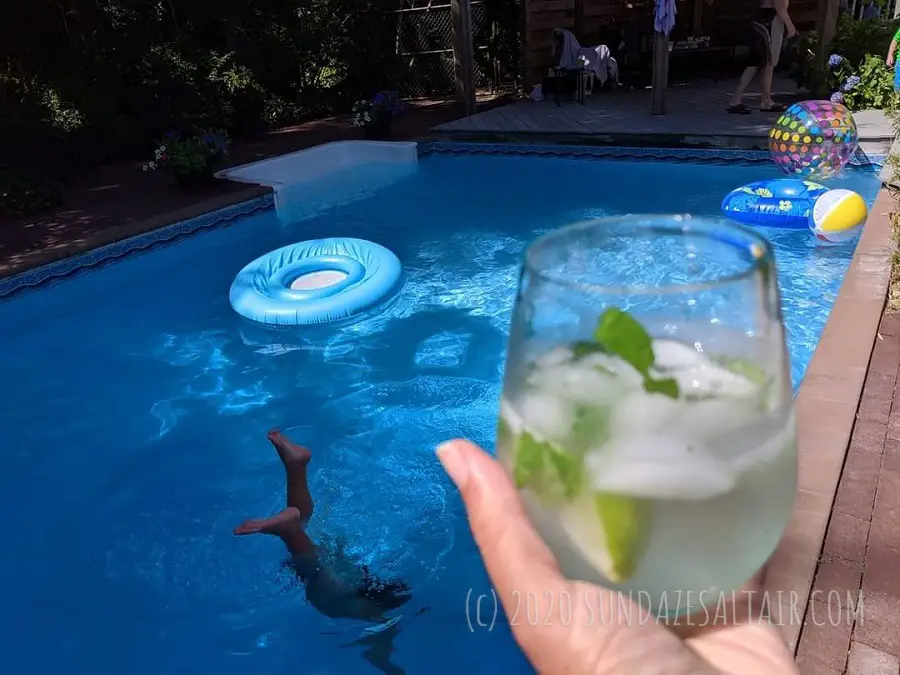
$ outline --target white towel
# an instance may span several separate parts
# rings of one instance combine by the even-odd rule
[[[581,47],[573,33],[566,29],[553,29],[554,36],[561,35],[563,40],[562,50],[559,55],[558,68],[578,68],[584,66],[585,70],[592,71],[602,86],[609,78],[617,82],[618,74],[618,68],[615,59],[611,56],[609,48],[605,45],[599,45],[591,47]],[[553,56],[556,56],[556,39],[553,43]]]

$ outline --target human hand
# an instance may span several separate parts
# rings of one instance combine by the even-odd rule
[[[743,675],[798,675],[798,670],[776,627],[755,621],[737,625],[719,625],[679,636],[676,631],[654,621],[640,621],[637,625],[613,621],[596,621],[584,602],[573,602],[570,620],[564,622],[517,622],[512,628],[515,639],[535,669],[543,675],[688,675],[738,674]],[[515,612],[517,599],[528,592],[537,598],[570,597],[606,597],[609,603],[601,606],[620,608],[622,617],[639,617],[642,610],[628,611],[629,600],[620,594],[586,583],[569,581],[563,576],[553,555],[531,525],[512,481],[502,466],[481,449],[464,440],[453,440],[438,446],[437,455],[459,490],[465,505],[471,529],[499,599],[508,617]]]
[[[889,54],[886,58],[886,65],[890,68],[894,66],[894,56],[893,54]]]
[[[785,26],[788,39],[795,37],[798,33],[795,26],[791,23]]]

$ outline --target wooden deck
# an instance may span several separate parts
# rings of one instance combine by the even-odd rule
[[[623,90],[596,92],[587,98],[586,106],[570,100],[557,106],[552,99],[538,103],[526,100],[436,126],[431,130],[440,136],[469,140],[485,139],[574,141],[634,145],[686,145],[720,147],[763,148],[767,146],[769,132],[778,115],[756,111],[750,115],[726,114],[725,109],[737,80],[722,80],[701,82],[669,89],[667,96],[667,115],[654,117],[649,111],[650,90]],[[854,115],[859,129],[862,149],[871,153],[887,153],[893,135],[888,121],[881,111],[862,111]],[[775,99],[786,103],[802,99],[791,80],[780,78],[775,83]],[[759,93],[752,93],[744,100],[751,108],[759,106]]]

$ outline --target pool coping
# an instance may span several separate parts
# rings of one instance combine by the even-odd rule
[[[879,192],[814,353],[808,365],[796,402],[799,461],[799,486],[794,511],[781,542],[769,563],[767,581],[775,621],[779,623],[792,650],[796,653],[803,622],[811,599],[810,595],[840,479],[887,296],[891,270],[892,243],[890,217],[894,204],[889,192],[883,187]],[[843,612],[853,611],[844,597],[841,601]]]
[[[230,224],[239,218],[274,206],[274,193],[268,188],[256,186],[154,217],[109,230],[90,242],[74,242],[60,250],[41,256],[25,269],[0,277],[0,301],[17,294],[136,253],[171,243],[196,232]],[[417,141],[418,155],[422,157],[432,154],[471,154],[538,155],[558,157],[634,160],[656,159],[691,162],[724,163],[738,161],[763,164],[771,161],[767,151],[712,149],[587,146],[548,144],[473,142]],[[859,151],[851,159],[851,166],[875,171],[882,170],[887,156]]]
[[[776,612],[791,648],[796,649],[826,531],[888,291],[892,248],[890,215],[895,205],[884,187],[879,192],[816,349],[808,365],[797,399],[799,455],[799,488],[794,512],[781,543],[769,563],[768,588],[778,594]],[[171,217],[185,218],[184,210],[142,221],[127,229],[138,234],[54,261],[34,266],[0,280],[0,301],[24,291],[34,289],[162,245],[173,243],[198,232],[229,225],[241,218],[274,208],[273,193],[255,187],[238,203],[213,210],[173,223]],[[419,143],[419,154],[528,154],[588,158],[699,160],[714,162],[769,162],[768,152],[682,148],[639,148],[423,141]],[[859,154],[851,162],[854,166],[880,168],[886,156]],[[194,215],[208,202],[190,207]]]

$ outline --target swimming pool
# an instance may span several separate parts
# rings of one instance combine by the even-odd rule
[[[361,624],[325,619],[307,604],[280,562],[285,558],[277,540],[232,537],[231,528],[243,518],[270,514],[284,506],[283,474],[264,433],[276,425],[313,450],[310,479],[318,507],[310,530],[317,536],[341,537],[379,573],[407,578],[415,597],[403,610],[392,661],[409,672],[529,672],[503,623],[470,631],[465,602],[490,590],[457,497],[431,452],[437,442],[458,434],[492,447],[507,330],[522,249],[532,237],[560,224],[587,217],[644,211],[716,215],[723,195],[738,185],[778,175],[770,164],[592,160],[568,156],[425,155],[414,174],[367,197],[317,213],[301,223],[286,223],[270,211],[0,302],[3,438],[0,473],[5,543],[0,564],[3,623],[0,644],[8,673],[177,674],[204,669],[218,674],[377,672],[362,659]],[[274,333],[248,324],[231,311],[227,291],[235,273],[256,256],[291,242],[320,236],[360,236],[381,243],[399,255],[409,277],[398,301],[381,315],[344,327]],[[851,258],[851,248],[816,248],[807,232],[771,231],[782,285],[795,384],[799,383]],[[853,169],[828,185],[858,190],[871,205],[879,186],[873,174]],[[490,603],[482,603],[482,622],[490,623]]]

